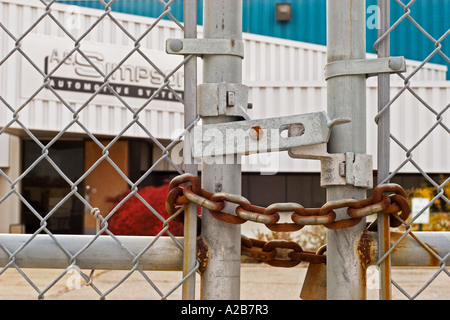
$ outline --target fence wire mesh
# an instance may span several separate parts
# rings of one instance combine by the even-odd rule
[[[141,258],[160,242],[162,238],[171,238],[176,247],[183,251],[182,228],[174,227],[163,206],[151,197],[160,197],[164,204],[164,189],[142,192],[143,182],[156,172],[158,167],[164,166],[175,174],[184,173],[180,163],[175,163],[170,156],[173,147],[181,141],[190,125],[183,132],[183,123],[177,123],[179,134],[169,140],[156,133],[156,128],[169,125],[164,117],[149,120],[146,112],[161,101],[169,101],[169,106],[184,103],[182,83],[173,82],[174,77],[181,73],[185,64],[192,56],[182,58],[168,68],[161,56],[148,50],[149,44],[161,50],[165,43],[151,44],[160,32],[158,25],[163,23],[173,29],[172,33],[182,37],[184,26],[171,12],[171,7],[175,1],[158,1],[160,14],[156,19],[146,20],[138,26],[125,21],[121,15],[113,11],[114,1],[98,1],[102,8],[101,13],[90,11],[88,16],[82,16],[79,8],[42,0],[31,3],[3,3],[0,27],[2,45],[0,72],[15,72],[12,65],[20,61],[31,77],[38,75],[41,83],[30,87],[27,95],[18,104],[13,92],[3,89],[0,96],[2,113],[10,119],[1,124],[1,136],[19,128],[23,140],[35,150],[35,158],[26,160],[22,171],[15,176],[5,169],[0,170],[1,177],[9,186],[9,190],[1,195],[0,204],[10,201],[19,201],[25,212],[23,219],[32,220],[36,227],[19,246],[12,249],[0,242],[0,248],[8,261],[0,271],[0,276],[6,276],[14,268],[36,293],[38,299],[43,299],[46,294],[61,290],[61,284],[82,282],[102,299],[114,293],[125,281],[136,281],[136,274],[147,286],[142,288],[143,296],[165,299],[172,295],[196,269],[191,270],[185,277],[169,275],[169,284],[159,288],[152,279],[152,273],[142,269]],[[99,238],[106,235],[114,241],[113,249],[126,252],[129,262],[122,275],[109,283],[110,287],[98,287],[95,278],[106,271],[82,270],[78,265],[79,257],[89,251]],[[17,257],[43,234],[51,238],[56,251],[60,251],[66,263],[62,271],[55,272],[51,283],[41,283],[28,274],[28,270],[20,267]],[[57,235],[58,220],[76,201],[84,207],[85,215],[91,214],[96,221],[96,231],[77,250],[69,249]],[[139,137],[153,145],[152,164],[144,169],[139,176],[132,177],[127,170],[110,151],[133,131],[139,131]],[[90,192],[87,179],[106,164],[122,182],[122,195],[111,204],[109,210],[101,211],[93,206]],[[124,220],[116,219],[115,230],[111,229],[111,222],[126,205],[129,211],[146,211],[141,218],[151,220],[160,227],[149,237],[144,237],[141,248],[130,248],[119,235],[128,233],[117,229],[129,227]],[[93,158],[85,167],[81,175],[77,176],[59,159],[58,144],[61,140],[71,139],[73,133],[82,134],[84,143],[91,143]],[[25,192],[27,182],[35,175],[37,170],[46,170],[48,174],[40,183],[43,188],[47,186],[47,179],[55,179],[60,185],[61,194],[51,195],[51,205],[47,211],[31,200],[30,191]],[[114,100],[111,107],[119,110],[114,119],[116,124],[106,137],[92,129],[92,105],[99,105],[105,95]],[[47,103],[55,105],[60,111],[61,120],[51,134],[44,137],[33,129],[32,117],[52,117],[52,110],[47,109],[47,114],[40,114],[38,101],[42,95],[50,96]],[[48,38],[56,35],[58,40],[69,44],[64,52],[49,58],[43,63],[35,58],[34,51],[38,51],[43,35]],[[93,53],[89,43],[102,38],[104,43],[118,41],[123,49],[109,67],[102,63],[103,58]],[[150,88],[116,85],[128,72],[131,80],[137,82],[139,77],[143,79],[153,79],[151,91],[146,94],[144,99],[131,99],[133,89],[137,95]],[[66,66],[78,62],[78,73],[85,71],[96,82],[69,83]],[[70,90],[70,85],[82,87],[86,90],[75,101],[63,89]],[[7,15],[16,13],[23,4],[22,18],[30,20],[21,24],[27,26],[22,30],[17,20],[20,14],[10,20]],[[96,173],[96,177],[105,185],[110,177]],[[65,161],[77,161],[77,155],[69,153]],[[141,65],[140,69],[129,68],[137,59]],[[100,112],[96,118],[97,122],[107,121]],[[113,25],[114,35],[107,34]],[[8,296],[8,291],[1,294]],[[74,242],[78,236],[73,235]]]
[[[446,263],[449,253],[444,256],[440,256],[428,245],[420,240],[414,235],[414,231],[422,229],[420,219],[429,214],[430,207],[435,212],[430,221],[434,226],[433,231],[445,232],[449,230],[450,219],[448,213],[450,202],[448,198],[450,187],[448,174],[433,175],[423,169],[420,162],[414,156],[423,151],[420,147],[430,143],[428,138],[440,130],[446,132],[445,141],[441,141],[443,147],[447,146],[450,133],[447,116],[450,103],[442,105],[424,98],[418,90],[414,88],[414,84],[420,85],[420,80],[415,76],[430,60],[437,56],[450,63],[448,52],[449,48],[445,48],[443,43],[450,33],[449,27],[443,34],[433,34],[418,22],[417,16],[425,14],[416,0],[408,1],[394,0],[396,1],[378,1],[380,13],[389,16],[384,18],[384,22],[392,19],[379,34],[378,38],[374,45],[374,50],[380,57],[384,57],[386,52],[389,52],[390,39],[397,37],[399,29],[406,24],[413,25],[420,37],[425,37],[432,49],[419,65],[405,75],[400,73],[390,78],[393,82],[397,81],[402,83],[399,89],[389,89],[389,81],[387,86],[379,87],[379,95],[387,97],[387,101],[382,102],[379,106],[379,112],[375,118],[375,122],[379,124],[380,119],[387,115],[395,108],[400,108],[399,98],[409,94],[412,101],[410,110],[404,110],[405,114],[409,113],[426,111],[420,121],[428,124],[426,128],[421,127],[414,138],[405,136],[401,130],[403,119],[391,119],[390,125],[384,126],[382,132],[391,142],[391,147],[385,150],[379,157],[389,159],[391,153],[404,153],[401,163],[389,163],[386,176],[379,177],[379,184],[384,183],[396,178],[405,166],[412,166],[425,180],[422,190],[429,190],[428,194],[420,193],[420,188],[411,191],[409,196],[425,199],[418,207],[414,208],[410,219],[404,221],[401,230],[405,232],[397,239],[391,239],[391,245],[382,257],[378,259],[377,265],[381,264],[391,257],[392,253],[401,246],[402,240],[409,235],[434,258],[435,270],[425,283],[418,284],[414,292],[408,292],[402,287],[402,283],[396,281],[394,269],[391,278],[391,283],[406,299],[415,299],[435,281],[443,281],[448,283],[450,274]],[[398,17],[390,12],[402,12]],[[443,298],[437,294],[435,298]],[[378,50],[384,45],[383,50]],[[379,140],[379,144],[385,143]]]
[[[54,1],[34,1],[31,5],[19,0],[3,1],[0,16],[0,74],[10,74],[11,83],[3,82],[0,93],[1,137],[10,133],[19,134],[24,143],[35,152],[16,170],[0,167],[2,183],[8,185],[0,193],[0,209],[9,211],[11,201],[23,208],[23,218],[33,221],[34,229],[14,247],[9,247],[0,241],[0,256],[6,263],[0,270],[0,278],[18,274],[21,282],[39,298],[52,297],[71,286],[83,285],[84,297],[126,297],[130,291],[142,290],[142,298],[180,298],[179,288],[196,272],[198,265],[183,276],[177,266],[176,275],[170,272],[162,283],[156,281],[155,271],[149,271],[144,266],[148,253],[160,250],[161,246],[172,248],[167,254],[184,250],[184,242],[178,238],[181,231],[169,217],[141,191],[149,179],[159,180],[161,167],[175,175],[183,173],[185,168],[172,157],[171,153],[198,119],[187,125],[183,125],[183,109],[176,106],[184,104],[186,93],[178,81],[185,65],[194,57],[189,55],[167,65],[162,57],[148,48],[164,51],[164,38],[183,36],[184,26],[183,19],[172,12],[172,8],[183,0],[153,1],[160,7],[160,15],[154,19],[145,19],[139,23],[127,21],[122,14],[114,11],[115,0],[98,2],[102,13],[85,8],[86,15],[79,15],[76,6],[64,6]],[[411,219],[402,223],[403,236],[396,240],[376,264],[381,264],[400,246],[403,238],[414,233],[416,226],[414,222],[430,208],[450,207],[448,175],[435,176],[428,173],[414,157],[430,135],[439,130],[450,133],[446,118],[450,104],[438,105],[424,99],[414,88],[415,76],[433,57],[440,56],[450,64],[450,58],[443,43],[450,33],[450,29],[440,35],[431,35],[414,18],[415,0],[409,2],[394,0],[391,6],[400,6],[403,11],[374,44],[375,51],[401,24],[412,23],[435,47],[416,69],[406,75],[398,74],[391,81],[400,80],[402,84],[376,116],[375,121],[396,107],[400,96],[411,95],[419,107],[427,111],[433,120],[427,129],[412,143],[406,142],[396,126],[398,119],[391,121],[390,139],[392,151],[405,153],[404,161],[394,165],[380,184],[394,179],[406,165],[412,165],[424,178],[433,190],[432,196]],[[142,237],[138,246],[126,241],[112,226],[112,221],[131,203],[145,207],[145,217],[155,219],[160,227],[152,237]],[[47,265],[51,280],[43,280],[36,272],[20,266],[24,262],[19,256],[39,242],[41,235],[45,235],[59,255],[61,270]],[[132,175],[113,154],[124,153],[124,149],[115,150],[122,140],[132,135],[152,144],[151,163],[137,175]],[[113,276],[106,271],[79,267],[80,258],[92,251],[105,235],[113,244],[98,250],[113,250],[109,269],[115,270],[112,255],[120,252],[127,257],[127,266]],[[68,241],[55,231],[63,225],[62,219],[67,206],[72,206],[72,201],[83,207],[83,220],[94,219],[96,227],[89,238],[79,238],[75,235]],[[103,185],[111,184],[99,169],[106,164],[125,187],[122,194],[109,202],[107,209],[98,210],[93,204],[94,191],[88,188],[93,177],[101,178]],[[436,269],[432,276],[414,292],[407,292],[397,280],[393,271],[392,284],[408,299],[416,298],[434,282],[444,277],[447,282],[450,274],[446,262],[448,255],[440,257],[426,244],[413,237],[436,259]],[[61,141],[77,140],[81,135],[84,145],[91,145],[89,162],[84,158],[78,159],[74,153],[69,153],[69,162],[81,161],[82,174],[74,174],[60,159]],[[57,37],[58,41],[71,44],[68,48],[44,63],[35,53],[41,51],[50,37]],[[44,209],[31,198],[39,187],[44,188],[48,179],[54,179],[61,186],[59,194],[42,196],[52,204]],[[153,79],[155,85],[147,93],[143,87],[121,86],[121,77],[133,77],[137,85],[140,77]],[[117,51],[114,60],[106,66],[94,52],[97,48],[91,44],[97,41],[109,51]],[[93,81],[68,84],[67,66],[79,62],[78,72]],[[42,169],[50,173],[37,182],[34,188],[27,188],[27,184]],[[73,100],[71,85],[86,89]],[[448,213],[441,212],[443,230],[448,230]],[[162,100],[170,103],[167,108],[174,113],[163,113],[159,104]],[[36,120],[50,129],[45,135],[37,129]],[[111,277],[100,285],[95,281],[106,274]],[[2,297],[15,297],[15,292],[1,292]],[[39,82],[28,82],[26,78],[38,76]],[[143,95],[138,99],[134,99],[132,90]],[[160,29],[160,24],[170,29],[169,33]],[[137,62],[141,69],[129,68]],[[24,6],[24,11],[20,13],[16,6]],[[154,195],[160,190],[152,189],[148,192]],[[70,241],[76,242],[80,246],[69,246]],[[23,79],[11,74],[18,71]],[[119,43],[121,49],[110,46]],[[21,70],[14,69],[17,64],[22,66]],[[42,254],[49,253],[41,246]],[[154,108],[159,111],[156,115],[152,113]],[[386,0],[381,6],[390,4]]]

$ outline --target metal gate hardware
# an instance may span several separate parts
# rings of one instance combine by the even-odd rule
[[[169,54],[179,54],[183,55],[192,54],[200,56],[207,55],[229,55],[238,56],[244,59],[244,44],[242,40],[226,39],[166,39],[166,52]]]
[[[251,120],[247,114],[248,100],[248,87],[238,83],[205,83],[197,86],[198,113],[201,117],[225,115],[230,116],[239,116],[247,120]]]
[[[289,148],[288,151],[289,155],[294,158],[307,159],[317,159],[321,161],[321,186],[324,187],[332,185],[353,185],[358,187],[371,188],[373,187],[373,177],[372,156],[365,154],[356,154],[352,152],[331,154],[327,152],[327,144],[325,143],[308,146],[301,146]]]
[[[391,73],[406,72],[406,62],[404,57],[389,57],[385,58],[369,59],[347,60],[336,61],[326,64],[325,69],[325,79],[327,80],[333,77],[355,75],[365,75],[368,77],[377,75],[381,73]]]
[[[294,147],[324,143],[328,141],[332,127],[338,124],[349,122],[350,120],[346,118],[342,118],[331,120],[325,112],[312,113],[264,119],[237,121],[230,123],[224,123],[209,125],[197,126],[193,128],[193,134],[191,134],[192,144],[192,154],[196,158],[212,156],[236,154],[240,155],[276,151],[284,151]],[[287,131],[292,124],[302,128],[301,134],[296,136],[282,136],[282,131]]]

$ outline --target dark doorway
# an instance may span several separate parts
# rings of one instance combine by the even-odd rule
[[[75,182],[84,174],[84,141],[58,141],[52,144],[48,150],[48,155],[54,165],[44,157],[36,164],[37,159],[43,155],[43,149],[32,140],[23,140],[23,171],[33,167],[22,180],[22,193],[26,201],[22,205],[22,221],[25,225],[25,233],[33,233],[46,223],[46,228],[56,234],[81,234],[83,230],[83,221],[84,205],[76,195],[69,195],[72,190],[71,182]],[[84,182],[77,185],[77,192],[83,196]],[[42,141],[42,145],[47,145],[49,141]],[[54,166],[58,167],[61,173]]]

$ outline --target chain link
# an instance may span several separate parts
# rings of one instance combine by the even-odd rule
[[[377,186],[374,190],[372,197],[360,200],[352,199],[345,199],[326,202],[321,208],[305,208],[297,203],[275,203],[265,208],[251,204],[249,200],[242,196],[223,192],[211,193],[201,188],[199,177],[186,173],[174,178],[169,185],[169,193],[166,200],[166,208],[170,215],[176,214],[180,207],[192,202],[209,210],[212,216],[217,219],[232,224],[242,224],[251,221],[264,224],[270,230],[280,232],[288,232],[297,231],[308,225],[322,225],[326,228],[336,230],[351,227],[357,224],[365,217],[377,213],[389,214],[391,227],[397,227],[407,219],[410,213],[410,207],[406,199],[406,194],[403,188],[397,184],[385,184]],[[325,263],[327,258],[322,247],[319,252],[304,251],[299,244],[293,241],[280,240],[264,241],[256,239],[252,239],[242,236],[241,243],[242,254],[278,267],[294,267],[303,261],[311,263]],[[292,222],[284,223],[279,223],[281,213],[291,213]],[[335,210],[346,209],[348,218],[336,220],[337,216]],[[237,205],[234,210],[234,214],[223,211],[227,203]],[[281,258],[278,249],[289,251],[286,258]],[[182,222],[183,214],[178,214],[177,219]],[[201,224],[199,219],[198,225],[199,235],[201,232]]]

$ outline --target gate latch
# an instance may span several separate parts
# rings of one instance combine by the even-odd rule
[[[352,152],[340,153],[331,154],[327,152],[327,143],[322,143],[311,146],[302,146],[290,148],[288,152],[291,157],[303,159],[316,159],[321,161],[321,186],[323,187],[335,185],[353,185],[357,187],[369,188],[369,189],[373,187],[373,177],[372,173],[373,169],[372,162],[372,156],[367,154],[356,154]]]
[[[333,126],[349,122],[351,119],[341,118],[331,120],[325,112],[316,112],[291,116],[263,119],[247,120],[198,126],[193,127],[191,134],[192,155],[196,158],[232,155],[244,155],[268,152],[288,151],[289,155],[294,158],[321,160],[321,186],[342,185],[350,184],[359,187],[372,188],[373,184],[372,171],[372,156],[365,154],[356,154],[351,152],[331,154],[327,153],[327,144]]]
[[[254,153],[285,151],[293,147],[319,144],[328,142],[331,128],[335,125],[351,121],[347,118],[331,120],[325,112],[312,113],[281,117],[262,119],[237,121],[231,122],[205,125],[193,127],[191,137],[192,153],[195,158],[226,155],[246,155]],[[288,133],[290,125],[296,125],[302,128],[301,134],[294,136],[289,136]]]
[[[373,175],[372,156],[365,154],[356,154],[352,152],[340,153],[335,153],[331,154],[327,152],[327,143],[322,143],[309,146],[299,146],[288,148],[289,157],[304,159],[316,159],[321,161],[321,186],[325,187],[333,185],[344,185],[349,184],[358,187],[373,188]],[[289,129],[289,136],[295,136],[302,135],[302,128],[296,125],[291,125]]]

